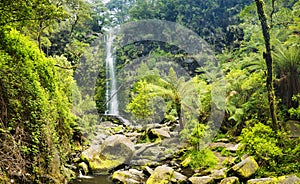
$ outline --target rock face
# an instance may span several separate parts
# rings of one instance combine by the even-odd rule
[[[235,165],[230,169],[240,177],[243,178],[248,178],[254,174],[258,169],[259,167],[257,163],[254,158],[250,156],[251,157],[248,157],[239,163]]]
[[[239,179],[236,177],[230,177],[226,178],[222,180],[221,180],[220,184],[239,184]]]
[[[129,161],[133,155],[135,150],[134,148],[134,144],[126,137],[122,135],[113,135],[109,137],[108,137],[99,148],[95,151],[95,148],[91,147],[87,150],[82,153],[81,158],[83,160],[88,163],[90,168],[94,173],[101,174],[105,174],[107,173],[118,166],[123,164]]]
[[[174,169],[170,167],[164,166],[158,166],[153,172],[147,181],[146,184],[167,184],[171,182],[174,174]]]
[[[212,184],[214,181],[212,177],[208,176],[202,176],[200,177],[193,177],[189,178],[189,181],[193,184]]]

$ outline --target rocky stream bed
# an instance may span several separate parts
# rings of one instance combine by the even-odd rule
[[[245,155],[242,159],[237,162],[237,157],[232,156],[237,151],[239,144],[230,142],[228,139],[219,139],[209,144],[209,148],[214,151],[214,153],[220,162],[214,168],[193,170],[192,168],[183,167],[181,157],[187,149],[187,144],[180,138],[179,129],[179,125],[175,123],[155,124],[149,124],[145,127],[116,124],[111,121],[106,121],[96,127],[93,140],[87,149],[82,152],[80,156],[74,159],[72,167],[78,173],[79,169],[81,174],[71,183],[76,184],[92,184],[101,183],[106,184],[113,183],[136,184],[140,183],[153,184],[183,183],[202,184],[212,183],[231,184],[245,183],[250,184],[269,184],[273,183],[292,184],[300,183],[300,178],[293,175],[274,178],[254,178],[255,174],[258,170],[259,166],[253,157]],[[224,150],[230,154],[223,156],[219,150]]]

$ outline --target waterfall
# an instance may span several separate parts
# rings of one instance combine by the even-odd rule
[[[106,43],[106,76],[107,80],[106,85],[106,93],[107,109],[106,114],[110,114],[117,115],[118,113],[118,100],[117,91],[118,93],[117,86],[117,82],[115,65],[115,58],[113,54],[114,50],[113,42],[115,38],[115,35],[110,31],[108,32]]]

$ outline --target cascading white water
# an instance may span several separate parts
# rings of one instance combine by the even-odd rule
[[[110,31],[107,36],[106,45],[106,76],[108,80],[107,79],[106,86],[106,94],[107,108],[107,112],[105,113],[109,114],[118,115],[118,105],[117,86],[117,82],[115,64],[115,58],[113,54],[114,50],[113,42],[115,38],[115,35]]]

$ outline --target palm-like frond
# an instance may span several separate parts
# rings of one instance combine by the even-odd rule
[[[290,72],[294,70],[300,72],[300,48],[296,46],[295,46],[287,48],[281,47],[274,53],[274,58],[276,70],[277,72],[286,74],[290,74]]]

